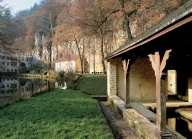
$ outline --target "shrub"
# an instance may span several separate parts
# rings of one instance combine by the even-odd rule
[[[64,82],[66,82],[68,87],[69,88],[73,89],[73,80],[74,80],[76,75],[75,74],[73,71],[63,72],[65,71],[59,71],[56,75],[56,79],[58,83],[59,87],[61,83],[62,84]]]
[[[50,70],[48,74],[48,75],[52,77],[56,77],[56,75],[55,71],[51,70]]]
[[[69,71],[65,73],[65,82],[69,83],[74,81],[73,80],[75,79],[75,73],[73,71]]]
[[[47,72],[44,72],[43,75],[47,75]]]
[[[64,82],[64,71],[59,71],[56,75],[56,79],[59,85]]]

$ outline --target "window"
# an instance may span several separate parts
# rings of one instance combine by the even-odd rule
[[[11,66],[17,66],[17,61],[11,61]]]

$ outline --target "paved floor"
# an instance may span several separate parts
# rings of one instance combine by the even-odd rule
[[[117,139],[138,139],[138,138],[131,129],[128,125],[128,123],[123,119],[121,115],[116,112],[106,101],[99,101],[99,105],[100,105],[103,112],[105,116],[106,120],[107,120],[114,135],[114,138]]]
[[[131,105],[136,111],[145,117],[152,122],[155,123],[156,119],[156,114],[150,111],[148,108],[152,109],[154,112],[156,109],[157,104],[156,103],[152,103],[138,102],[132,102]],[[169,108],[174,108],[187,107],[192,106],[192,103],[188,102],[185,102],[181,100],[171,100],[166,102],[166,107]]]
[[[148,107],[144,106],[144,104],[140,102],[132,102],[131,105],[133,109],[134,109],[139,113],[152,122],[155,122],[156,120],[156,114],[152,112],[148,109],[146,108]]]

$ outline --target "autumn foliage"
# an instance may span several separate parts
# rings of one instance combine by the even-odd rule
[[[44,38],[43,42],[39,42],[49,53],[48,61],[50,64],[50,68],[52,67],[54,62],[52,58],[53,53],[51,52],[60,44],[68,52],[57,52],[56,59],[60,58],[64,53],[69,54],[75,53],[80,55],[81,61],[81,65],[83,65],[83,60],[86,54],[89,55],[95,55],[99,53],[101,57],[101,61],[104,73],[106,71],[104,57],[118,47],[124,44],[140,34],[148,28],[176,9],[183,4],[182,0],[173,0],[171,1],[163,0],[91,0],[41,0],[40,4],[35,4],[30,8],[19,12],[13,17],[10,16],[9,8],[0,7],[1,22],[0,31],[0,44],[10,44],[15,52],[29,53],[32,54],[35,48],[35,33],[43,34]],[[122,39],[121,43],[116,43],[117,37]],[[75,45],[76,51],[72,50],[71,45]],[[5,28],[10,33],[2,32]],[[9,37],[13,38],[8,41],[5,39]],[[93,40],[97,40],[94,45]],[[10,28],[6,28],[6,24]],[[4,16],[4,11],[7,15]],[[83,72],[83,66],[82,68],[82,74]]]

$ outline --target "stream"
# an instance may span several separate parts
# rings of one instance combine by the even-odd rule
[[[174,110],[171,110],[167,111],[167,124],[172,130],[176,131],[182,135],[183,136],[189,139],[191,139],[192,137],[192,121],[189,120],[183,117],[176,113],[175,112]]]
[[[39,94],[40,93],[53,89],[55,87],[55,83],[53,82],[47,81],[49,80],[44,80],[39,78],[31,79],[7,77],[6,78],[2,77],[4,78],[0,78],[0,107],[3,107],[10,104],[20,100],[26,99]]]

